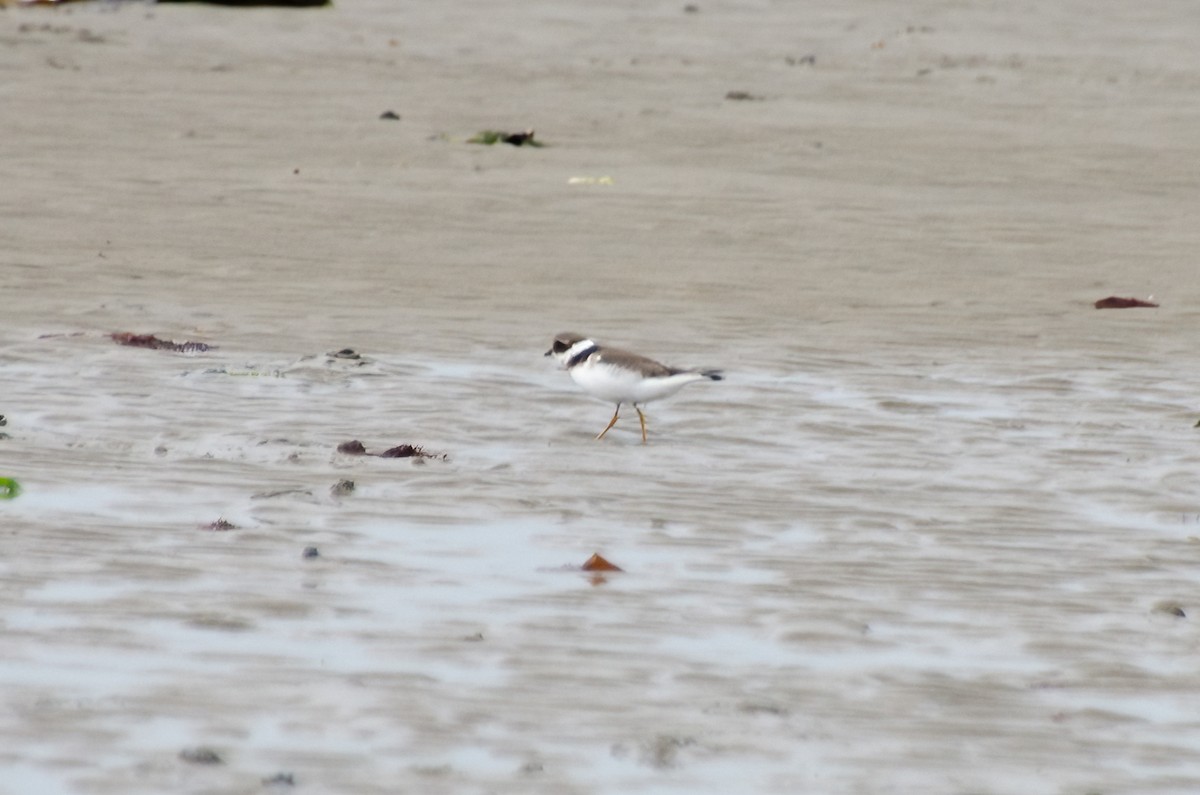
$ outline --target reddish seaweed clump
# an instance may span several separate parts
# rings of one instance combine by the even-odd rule
[[[420,447],[405,443],[389,449],[379,454],[380,457],[389,458],[401,458],[419,456],[424,455]]]
[[[352,455],[368,455],[385,458],[407,458],[447,460],[449,454],[439,454],[426,452],[422,446],[405,443],[391,448],[379,453],[368,452],[363,444],[358,439],[338,444],[337,452]]]
[[[426,452],[423,447],[405,443],[389,449],[379,454],[380,457],[389,458],[404,458],[433,459],[439,459],[444,461],[448,458],[448,454],[439,454]]]
[[[1139,307],[1158,308],[1159,304],[1134,298],[1126,298],[1113,296],[1097,300],[1094,305],[1096,309],[1123,308],[1134,308]]]

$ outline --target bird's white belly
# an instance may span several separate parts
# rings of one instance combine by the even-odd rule
[[[669,396],[686,384],[702,377],[696,373],[685,373],[657,378],[645,378],[636,372],[602,362],[598,363],[584,362],[570,370],[571,377],[586,391],[596,397],[615,403],[643,403]]]

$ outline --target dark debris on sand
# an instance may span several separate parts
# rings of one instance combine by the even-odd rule
[[[179,756],[180,759],[194,764],[211,765],[223,764],[223,760],[215,750],[207,747],[196,747],[194,748],[186,748],[180,751]]]
[[[216,347],[205,343],[190,341],[179,343],[173,341],[161,339],[151,334],[136,334],[129,332],[115,332],[110,335],[113,340],[119,344],[128,346],[187,353],[206,352]]]
[[[526,146],[538,148],[544,146],[543,142],[535,140],[535,132],[532,128],[521,132],[514,133],[492,130],[484,130],[467,140],[467,143],[487,145],[493,145],[497,143],[506,143],[517,147]]]
[[[261,783],[266,787],[290,787],[295,786],[295,776],[291,773],[285,773],[281,772],[269,777],[262,778]]]

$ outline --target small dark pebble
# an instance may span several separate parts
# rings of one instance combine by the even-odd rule
[[[343,479],[338,481],[331,487],[330,491],[333,496],[344,496],[352,493],[355,489],[355,481]]]
[[[689,3],[690,4],[685,5],[683,9],[685,13],[693,14],[697,13],[701,10],[698,5]]]
[[[327,355],[334,358],[358,360],[363,357],[351,348],[345,348],[338,351],[328,353]]]
[[[214,765],[223,763],[221,757],[212,749],[205,747],[198,747],[183,749],[179,754],[179,758],[185,761],[196,764]]]
[[[810,54],[798,58],[790,56],[784,59],[786,63],[791,66],[800,65],[815,65],[816,59],[816,55]]]
[[[262,779],[262,784],[266,786],[295,786],[294,774],[289,773],[277,773],[276,775]]]
[[[355,455],[361,455],[366,453],[365,447],[359,440],[354,440],[337,445],[337,451],[340,453]]]
[[[763,98],[746,91],[736,90],[727,92],[724,99],[735,101],[755,101],[760,100]]]
[[[1187,618],[1186,614],[1182,606],[1178,601],[1172,600],[1165,600],[1154,605],[1152,609],[1156,612],[1173,616],[1177,618]]]
[[[465,636],[461,639],[464,641],[471,642],[480,642],[484,640],[483,632],[477,632],[472,635]]]
[[[316,558],[320,556],[318,548],[314,546],[308,546],[303,549],[302,554],[302,558],[308,559],[312,558]]]
[[[379,118],[382,120],[400,120],[401,117],[393,111],[387,110],[381,114]]]
[[[238,529],[237,526],[228,521],[223,518],[219,518],[219,519],[207,525],[203,526],[203,529],[214,531],[228,531]]]

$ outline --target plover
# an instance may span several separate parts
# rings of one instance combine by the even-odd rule
[[[632,403],[639,416],[643,444],[647,442],[646,421],[640,406],[651,401],[670,396],[689,383],[702,380],[718,381],[724,379],[720,370],[693,370],[673,368],[635,353],[599,345],[590,338],[570,332],[557,335],[545,356],[554,356],[568,371],[575,382],[591,395],[617,404],[614,414],[606,427],[595,438],[602,439],[618,420],[620,408],[625,403]]]

